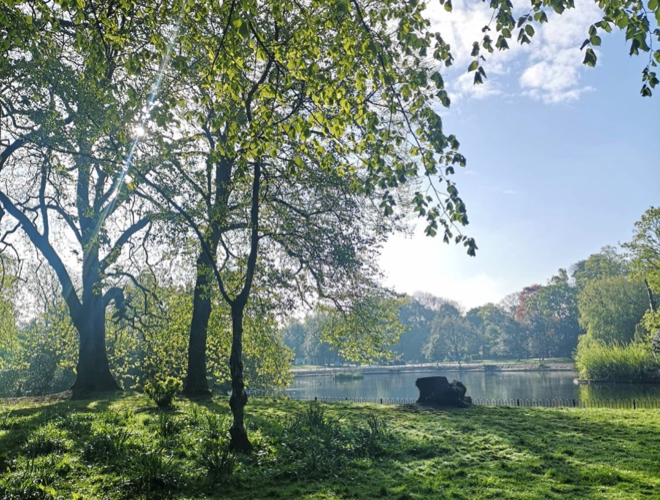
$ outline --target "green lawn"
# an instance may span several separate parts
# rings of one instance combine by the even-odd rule
[[[660,498],[660,418],[657,410],[502,408],[477,407],[447,411],[363,404],[315,404],[277,400],[251,400],[248,407],[249,427],[256,451],[251,455],[235,457],[227,452],[226,437],[228,422],[227,400],[223,398],[197,402],[178,400],[176,412],[159,412],[142,396],[127,394],[98,402],[72,401],[0,406],[0,499],[184,498],[280,498],[333,499],[366,498],[416,499],[443,498],[485,499],[530,498],[623,499]]]

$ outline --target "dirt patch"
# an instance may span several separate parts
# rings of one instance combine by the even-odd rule
[[[10,398],[0,399],[0,403],[10,405],[33,404],[39,404],[52,403],[71,399],[72,395],[72,391],[66,391],[62,392],[40,396],[24,397]]]

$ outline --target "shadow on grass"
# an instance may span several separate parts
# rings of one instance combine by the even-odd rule
[[[660,485],[660,435],[641,422],[611,421],[612,412],[602,414],[588,410],[553,410],[475,407],[468,409],[442,411],[400,406],[395,412],[417,425],[417,431],[426,437],[426,453],[424,457],[453,470],[438,473],[422,481],[439,487],[451,485],[453,479],[459,479],[465,489],[486,499],[491,492],[498,498],[602,498],[607,491],[631,498],[633,494],[652,495]],[[402,474],[410,476],[409,465],[424,447],[419,444],[398,457]],[[434,457],[432,448],[436,446],[445,451]],[[641,447],[640,430],[648,440]]]

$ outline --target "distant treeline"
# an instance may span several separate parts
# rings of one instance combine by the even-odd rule
[[[508,359],[570,357],[584,358],[587,350],[602,346],[622,348],[632,345],[648,354],[647,358],[652,359],[651,339],[652,317],[649,311],[651,293],[642,277],[635,271],[633,259],[611,247],[606,247],[602,251],[576,263],[567,270],[561,269],[543,285],[531,285],[506,297],[498,304],[487,304],[464,312],[456,302],[424,293],[418,293],[406,298],[398,310],[398,319],[404,330],[397,342],[390,347],[389,363],[406,363],[451,361],[458,362],[482,359]],[[329,365],[344,362],[338,346],[325,340],[326,322],[324,313],[315,313],[302,320],[292,320],[282,332],[285,343],[294,351],[297,364]]]

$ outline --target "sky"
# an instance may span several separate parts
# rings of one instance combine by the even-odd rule
[[[469,164],[453,177],[467,207],[470,224],[461,231],[477,240],[477,257],[468,257],[463,247],[424,236],[421,222],[412,237],[394,236],[385,244],[380,261],[387,285],[404,294],[421,291],[458,301],[465,309],[500,300],[530,284],[544,284],[559,268],[567,268],[607,245],[615,246],[631,239],[634,224],[648,207],[660,205],[660,88],[652,98],[640,97],[641,73],[648,55],[631,58],[622,33],[604,34],[595,69],[582,65],[584,54],[579,49],[591,24],[598,20],[599,11],[593,0],[576,0],[576,7],[537,29],[531,45],[489,56],[484,66],[489,78],[484,86],[473,87],[472,75],[466,76],[470,49],[490,17],[485,3],[455,0],[453,13],[447,13],[433,0],[430,17],[434,26],[451,45],[456,59],[452,70],[442,70],[452,98],[451,108],[441,112],[447,133],[456,134]]]

